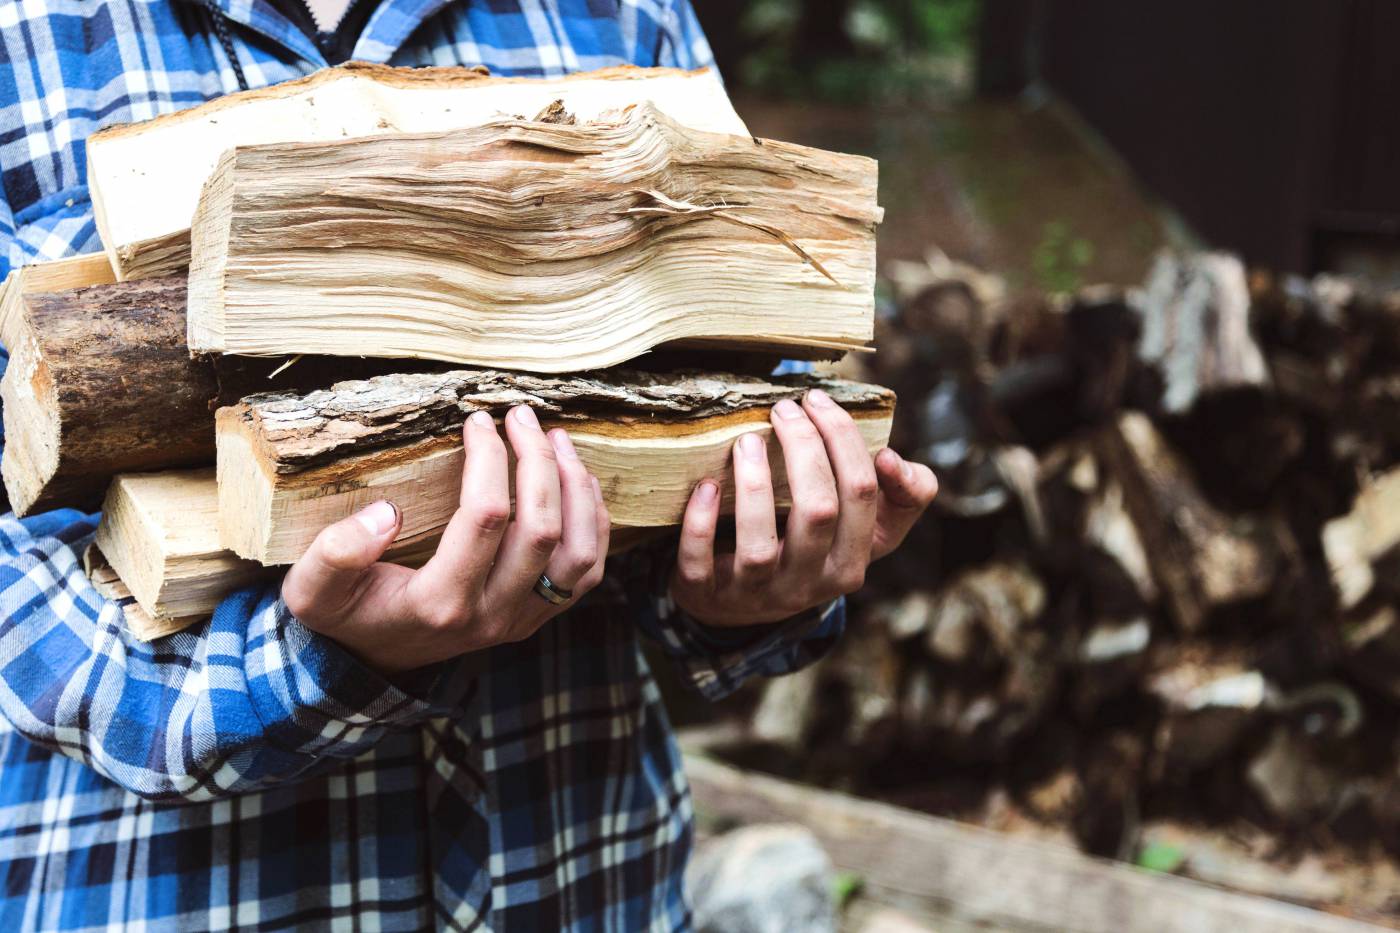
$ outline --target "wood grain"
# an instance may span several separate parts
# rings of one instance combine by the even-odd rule
[[[554,378],[489,371],[456,371],[443,374],[379,377],[304,395],[270,392],[218,412],[217,433],[221,542],[239,555],[270,564],[290,563],[300,556],[320,529],[383,497],[395,501],[405,516],[399,544],[435,538],[458,505],[462,464],[461,423],[466,415],[481,409],[499,417],[516,404],[530,404],[546,427],[565,426],[584,461],[599,479],[615,528],[650,528],[677,524],[694,485],[707,476],[721,480],[725,509],[732,509],[731,446],[743,432],[771,433],[767,411],[782,398],[796,399],[819,385],[854,416],[872,451],[886,443],[895,400],[892,393],[874,386],[806,376],[781,377],[768,382],[729,374],[653,374],[616,371],[578,377]],[[780,502],[786,494],[785,471],[777,444],[770,444],[770,461]]]
[[[479,125],[503,115],[532,116],[559,99],[582,120],[647,100],[696,129],[747,135],[714,71],[614,67],[552,79],[493,78],[474,68],[395,68],[354,61],[298,80],[228,95],[138,124],[105,128],[87,140],[88,182],[100,235],[121,280],[175,273],[188,264],[188,232],[202,186],[222,154],[234,146],[299,141],[336,140],[384,134],[438,131]]]
[[[877,166],[872,160],[771,141],[692,130],[645,103],[613,120],[583,124],[507,119],[451,133],[407,134],[328,143],[240,147],[221,158],[204,192],[191,236],[189,343],[192,350],[257,355],[286,352],[419,358],[551,373],[617,365],[670,342],[789,348],[789,355],[823,356],[864,347],[873,335]]]

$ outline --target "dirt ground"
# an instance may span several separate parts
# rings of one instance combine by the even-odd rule
[[[879,261],[920,259],[930,246],[1005,276],[1012,287],[1063,290],[1090,283],[1134,285],[1142,280],[1154,251],[1169,243],[1190,244],[1192,237],[1167,209],[1144,192],[1115,158],[1074,117],[1055,104],[1031,99],[949,101],[916,107],[862,108],[770,100],[740,95],[734,103],[756,135],[871,156],[880,161],[880,201],[888,213],[879,233]]]

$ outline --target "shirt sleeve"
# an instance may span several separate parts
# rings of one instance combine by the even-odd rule
[[[665,8],[658,25],[661,33],[661,39],[656,57],[656,66],[689,69],[713,67],[715,63],[711,48],[692,6],[690,0],[672,0]]]
[[[446,709],[431,698],[446,695],[452,668],[441,665],[392,685],[334,643],[299,624],[278,597],[275,585],[246,589],[226,599],[207,623],[150,644],[137,641],[128,632],[119,606],[96,593],[83,571],[80,556],[95,528],[96,517],[65,510],[22,520],[0,515],[0,712],[28,739],[83,762],[119,785],[147,799],[202,801],[290,782],[363,752],[390,730],[412,727]]]
[[[669,581],[675,558],[675,543],[637,549],[617,560],[629,603],[639,630],[659,643],[664,653],[673,660],[694,689],[711,701],[726,697],[752,676],[778,676],[798,671],[826,655],[843,635],[846,620],[844,599],[838,599],[773,625],[719,628],[702,624],[677,607],[669,594]]]

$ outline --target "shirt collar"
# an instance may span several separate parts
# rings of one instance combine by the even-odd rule
[[[386,63],[398,49],[420,25],[455,0],[382,0],[370,18],[357,42],[352,58],[378,63]],[[276,43],[289,52],[318,67],[325,67],[328,63],[313,41],[287,17],[266,0],[212,0],[212,5],[230,20]],[[207,4],[201,0],[181,0],[201,7]]]

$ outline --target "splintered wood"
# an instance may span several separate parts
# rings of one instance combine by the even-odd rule
[[[290,563],[301,555],[320,529],[379,499],[392,499],[405,515],[399,545],[436,536],[457,507],[462,466],[461,423],[466,414],[483,409],[499,416],[516,404],[530,404],[546,427],[566,426],[582,460],[599,479],[615,527],[644,527],[676,525],[695,485],[707,476],[721,480],[727,509],[732,509],[731,450],[736,437],[745,432],[769,433],[768,411],[779,399],[798,399],[810,388],[821,387],[854,416],[872,452],[885,445],[893,412],[894,394],[875,386],[803,376],[763,381],[726,374],[661,375],[619,372],[580,377],[550,378],[492,371],[456,371],[446,374],[384,377],[348,383],[302,396],[283,393],[260,394],[218,413],[217,433],[220,534],[224,547],[266,564]],[[780,501],[786,494],[785,474],[777,444],[768,445]]]
[[[192,351],[265,355],[292,352],[425,358],[540,372],[577,371],[623,363],[663,343],[680,341],[782,349],[790,355],[821,356],[864,347],[873,335],[877,164],[867,158],[684,128],[650,105],[639,105],[617,121],[573,125],[510,119],[453,133],[369,138],[345,142],[236,148],[219,160],[193,225],[188,342]]]
[[[190,226],[201,188],[220,156],[231,147],[284,142],[337,140],[387,134],[432,132],[480,125],[504,115],[536,115],[557,99],[580,120],[594,120],[603,114],[647,101],[687,126],[704,131],[748,135],[714,71],[616,67],[555,79],[490,78],[480,70],[459,68],[394,68],[355,61],[299,80],[229,95],[139,124],[106,128],[87,139],[88,177],[98,228],[113,268],[121,280],[179,272],[188,263]]]

